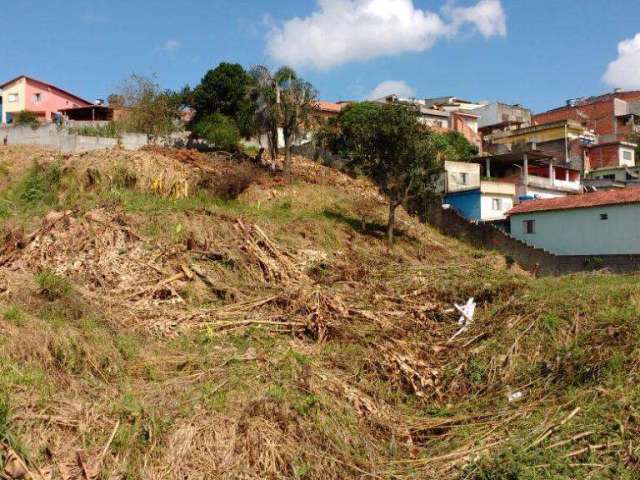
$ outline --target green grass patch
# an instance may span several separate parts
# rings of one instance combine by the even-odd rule
[[[16,326],[21,327],[26,324],[26,320],[25,315],[23,311],[19,306],[13,306],[4,311],[3,317],[5,320],[15,325]]]
[[[49,301],[53,301],[69,297],[73,290],[72,286],[68,279],[49,270],[45,270],[36,274],[35,279],[40,289],[40,293]]]

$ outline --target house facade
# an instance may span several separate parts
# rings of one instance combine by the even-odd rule
[[[54,115],[64,109],[91,106],[91,103],[58,87],[27,76],[20,76],[0,85],[0,105],[2,113],[1,124],[11,123],[15,114],[25,111],[33,112],[43,121],[50,121]]]
[[[481,176],[489,180],[512,183],[516,188],[517,203],[522,200],[562,197],[573,194],[581,193],[582,188],[580,171],[563,162],[559,162],[552,156],[540,150],[525,150],[527,151],[477,157],[473,161],[481,166]]]
[[[595,134],[585,129],[579,122],[564,120],[541,125],[519,126],[507,125],[503,128],[487,127],[480,130],[483,136],[483,151],[493,154],[499,154],[513,151],[519,148],[529,148],[543,151],[547,154],[562,162],[569,162],[572,168],[579,170],[585,169],[585,165],[589,165],[586,158],[585,147],[596,143],[597,138]]]
[[[606,142],[618,140],[629,140],[629,136],[640,131],[640,90],[628,91],[618,89],[613,92],[598,96],[567,100],[566,105],[558,108],[534,115],[533,120],[534,124],[544,124],[561,121],[572,120],[580,123],[587,129],[592,130],[599,136],[601,142]]]
[[[589,193],[569,197],[525,202],[516,206],[508,212],[510,223],[510,232],[512,236],[533,247],[540,248],[556,255],[587,255],[591,256],[640,254],[640,188],[624,188],[626,189]]]
[[[623,167],[632,167],[636,164],[635,151],[637,144],[625,141],[617,140],[616,141],[593,144],[586,148],[586,154],[588,165],[587,171],[597,169]]]
[[[530,126],[532,119],[531,110],[521,105],[512,105],[499,102],[493,102],[471,110],[471,112],[479,116],[478,125],[480,129],[492,126],[511,124],[521,126]]]
[[[474,221],[490,221],[505,220],[506,212],[512,208],[516,199],[516,183],[491,180],[485,180],[481,178],[481,167],[479,163],[446,161],[443,175],[441,176],[440,190],[443,194],[443,203],[451,206],[467,219]]]
[[[443,196],[443,203],[451,206],[467,219],[475,221],[491,221],[506,220],[508,211],[515,205],[528,200],[554,198],[582,193],[581,173],[565,164],[557,164],[553,158],[540,151],[527,151],[527,152],[477,157],[469,162],[445,162],[444,169],[438,187]]]
[[[506,213],[513,207],[515,199],[515,188],[514,184],[504,182],[482,181],[478,188],[450,193],[444,196],[443,203],[449,205],[456,209],[461,215],[469,220],[485,222],[500,221],[506,219]]]

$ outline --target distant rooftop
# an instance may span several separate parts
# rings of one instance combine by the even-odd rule
[[[634,97],[640,97],[640,90],[630,90],[616,89],[614,91],[599,95],[593,96],[579,97],[567,100],[565,105],[548,110],[540,113],[548,113],[581,106],[612,100],[616,98]]]
[[[344,103],[335,103],[319,100],[315,102],[314,107],[317,110],[332,113],[339,113],[347,105]]]

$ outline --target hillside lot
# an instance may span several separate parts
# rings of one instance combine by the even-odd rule
[[[0,470],[6,478],[63,479],[201,479],[210,478],[247,479],[426,478],[503,479],[638,478],[640,421],[639,361],[640,357],[640,276],[599,273],[536,280],[495,253],[479,251],[441,234],[402,213],[396,245],[390,249],[384,241],[386,205],[373,186],[297,157],[291,178],[285,178],[245,161],[181,150],[153,150],[64,156],[28,147],[0,147]],[[460,335],[455,303],[464,305],[470,297],[478,303],[473,325]]]

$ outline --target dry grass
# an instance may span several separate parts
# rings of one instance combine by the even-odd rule
[[[237,200],[223,200],[196,187],[215,172],[235,169],[232,160],[181,151],[114,152],[58,158],[32,149],[0,149],[0,164],[7,165],[8,191],[28,173],[24,164],[35,158],[45,164],[62,162],[63,179],[55,192],[58,212],[33,218],[30,206],[17,201],[5,214],[7,238],[0,248],[0,435],[6,448],[0,466],[20,467],[19,459],[35,478],[245,478],[249,479],[424,478],[630,478],[638,460],[638,294],[636,277],[600,274],[538,280],[507,270],[500,256],[474,251],[402,214],[398,244],[390,250],[383,240],[384,199],[367,183],[297,158],[291,181],[261,171]],[[450,343],[458,317],[448,309],[472,296],[478,301],[477,320],[469,332]],[[514,391],[523,393],[520,401],[508,401]]]

